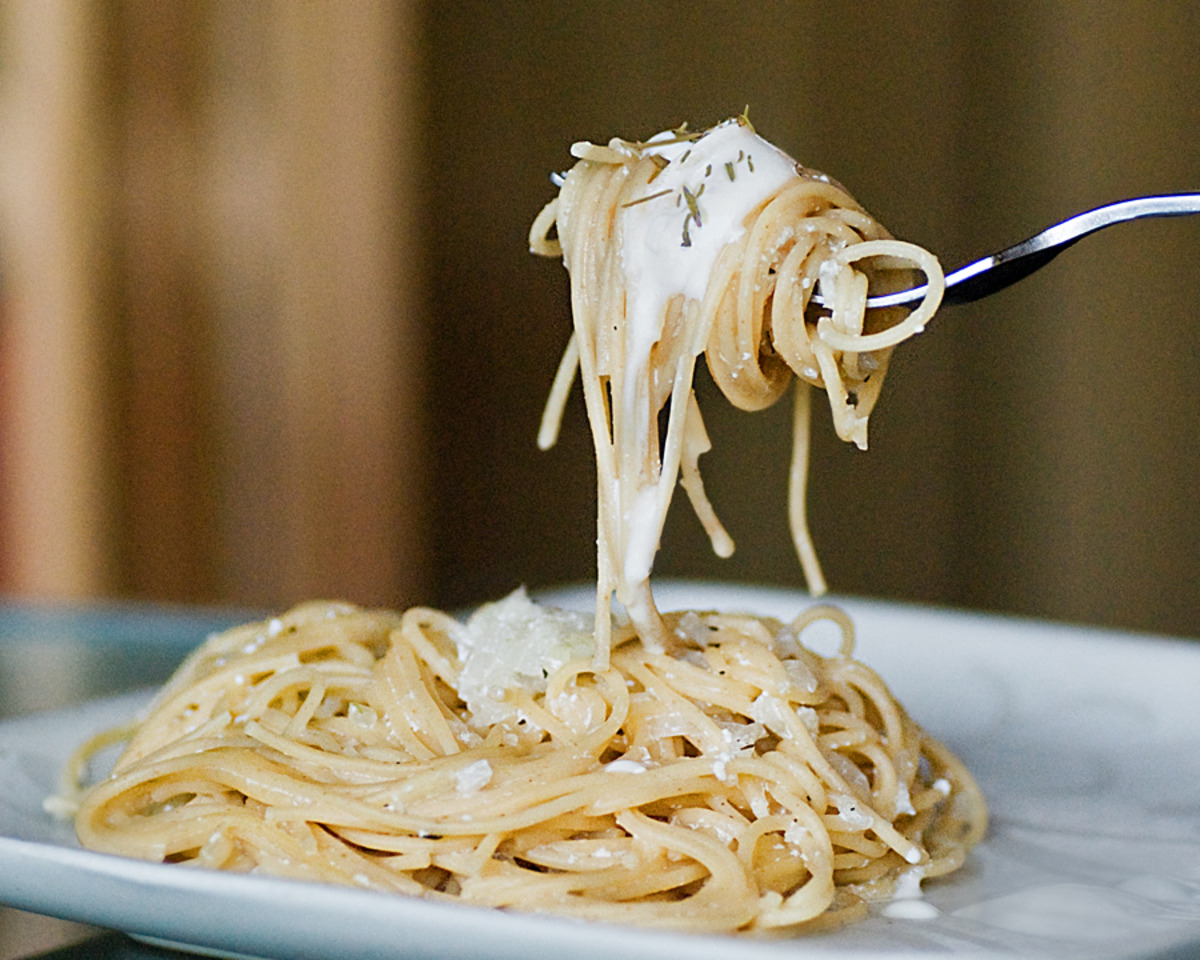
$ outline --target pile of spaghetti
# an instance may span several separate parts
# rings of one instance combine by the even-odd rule
[[[853,919],[902,880],[938,876],[956,868],[984,830],[983,802],[969,774],[942,746],[918,729],[872,671],[852,658],[853,631],[843,613],[815,607],[791,625],[727,614],[666,614],[668,648],[650,650],[629,625],[614,625],[610,663],[596,666],[592,617],[536,605],[520,591],[461,622],[419,607],[401,614],[314,603],[213,637],[190,657],[142,718],[111,774],[84,794],[75,824],[88,848],[158,861],[342,883],[405,894],[655,926],[720,931],[790,928]],[[801,643],[806,628],[817,619],[832,619],[844,633],[840,651],[824,658]]]

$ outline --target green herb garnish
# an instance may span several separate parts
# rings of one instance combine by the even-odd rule
[[[665,189],[622,204],[622,208],[626,208],[641,204],[649,201],[672,193],[672,189]]]

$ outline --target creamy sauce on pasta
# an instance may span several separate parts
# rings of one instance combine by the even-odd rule
[[[700,136],[662,134],[647,143],[576,144],[578,163],[532,231],[535,250],[562,254],[571,275],[575,329],[547,409],[554,415],[578,365],[595,442],[599,498],[597,604],[593,615],[541,606],[519,590],[462,621],[420,606],[400,613],[318,602],[214,636],[188,658],[132,730],[111,775],[73,797],[79,841],[90,849],[192,866],[335,882],[414,896],[694,931],[801,929],[863,917],[866,902],[898,893],[901,913],[920,913],[920,881],[955,870],[986,829],[986,807],[968,770],[910,718],[871,669],[854,659],[854,624],[836,607],[809,607],[788,624],[739,612],[658,612],[648,583],[665,513],[679,478],[720,554],[733,549],[703,492],[696,462],[710,446],[691,385],[695,361],[704,354],[722,392],[745,410],[776,400],[794,374],[827,389],[839,433],[861,443],[890,344],[910,334],[936,307],[940,269],[928,254],[892,240],[842,189],[802,169],[738,120]],[[864,321],[866,275],[855,260],[906,256],[924,267],[933,291],[910,322],[868,333]],[[833,624],[840,641],[828,657],[806,647],[802,638],[817,624]],[[808,315],[808,298],[817,282],[828,289],[832,315]],[[808,386],[797,388],[797,423],[806,423]],[[810,583],[819,584],[819,571],[797,543]],[[101,743],[83,746],[77,770]],[[614,591],[629,617],[609,608]]]

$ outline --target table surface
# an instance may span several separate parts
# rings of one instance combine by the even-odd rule
[[[163,682],[183,657],[209,633],[260,616],[249,610],[205,609],[122,603],[90,605],[35,605],[0,601],[0,719],[43,710],[54,710],[96,698]],[[32,957],[60,960],[167,960],[189,955],[140,944],[122,934],[0,907],[0,960],[22,960]]]

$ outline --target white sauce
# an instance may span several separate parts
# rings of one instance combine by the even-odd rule
[[[661,337],[667,303],[679,293],[689,300],[701,301],[721,249],[744,234],[746,218],[798,173],[795,161],[733,119],[714,128],[696,140],[677,142],[671,130],[654,136],[643,152],[669,161],[647,188],[646,201],[625,207],[621,219],[621,259],[627,293],[625,333],[625,386],[620,402],[635,424],[637,438],[648,437],[650,412],[646,390],[651,349]],[[664,493],[653,485],[637,490],[631,500],[621,501],[622,523],[627,533],[621,571],[625,584],[641,584],[648,578],[657,549]],[[630,610],[635,618],[650,611]]]
[[[921,866],[911,868],[905,871],[897,878],[892,901],[883,906],[879,912],[884,916],[894,919],[928,920],[937,918],[941,913],[938,909],[924,900],[921,885],[927,869]]]
[[[610,762],[604,766],[603,771],[613,773],[622,773],[639,774],[644,773],[648,770],[643,764],[637,761],[622,758]]]
[[[657,486],[648,486],[636,491],[633,501],[623,513],[623,520],[629,537],[624,560],[623,576],[626,582],[632,584],[641,583],[649,577],[659,542],[659,496]],[[649,355],[649,347],[647,347],[644,360],[640,362],[643,378]],[[633,388],[632,374],[626,374],[631,378],[626,381],[627,390]],[[649,612],[635,609],[631,613],[637,616]]]
[[[890,902],[883,906],[880,911],[882,915],[891,919],[922,920],[930,920],[935,919],[940,915],[940,911],[933,905],[921,899],[904,899]]]
[[[652,138],[645,151],[670,162],[649,185],[647,195],[670,193],[627,208],[623,219],[622,261],[629,298],[626,321],[637,357],[646,357],[661,333],[662,319],[668,300],[679,292],[689,299],[701,300],[721,248],[744,234],[746,217],[797,174],[796,161],[733,119],[717,126],[697,140],[653,145],[675,137],[669,130]]]

